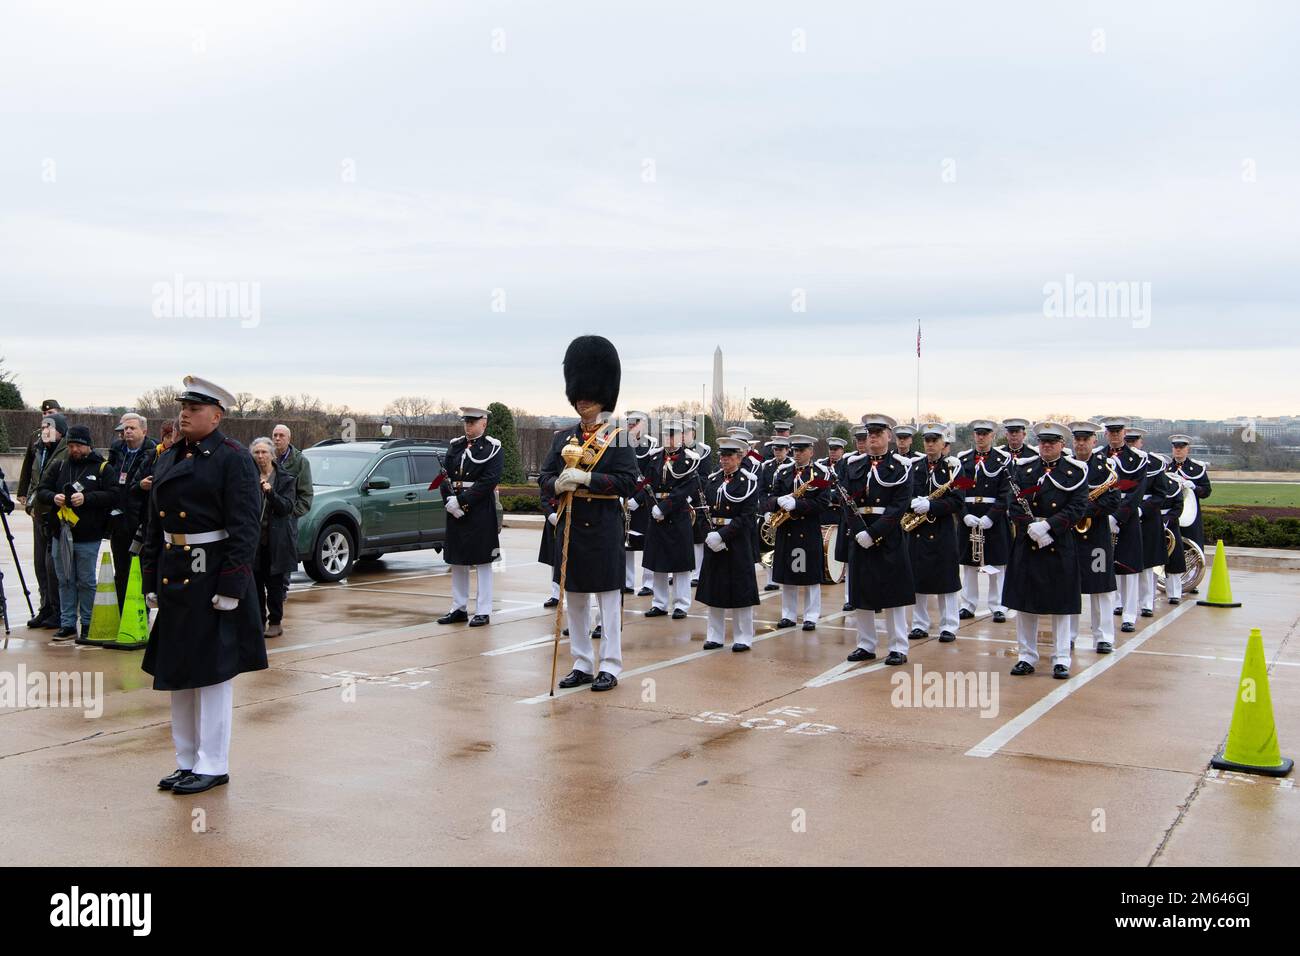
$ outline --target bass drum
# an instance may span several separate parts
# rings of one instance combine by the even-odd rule
[[[1205,573],[1206,568],[1204,551],[1195,542],[1184,537],[1183,542],[1184,556],[1187,569],[1182,575],[1183,595],[1198,587]],[[1165,574],[1163,566],[1153,569],[1157,588],[1161,591],[1166,591]]]
[[[836,559],[835,554],[836,547],[841,530],[838,525],[823,525],[822,529],[823,545],[823,578],[822,583],[828,585],[840,584],[844,581],[846,573],[846,567],[845,563]]]

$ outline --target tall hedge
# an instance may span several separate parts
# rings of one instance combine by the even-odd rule
[[[494,402],[488,406],[489,415],[486,433],[500,441],[504,457],[502,483],[507,484],[523,484],[526,480],[526,475],[521,460],[519,440],[511,411],[505,404]]]

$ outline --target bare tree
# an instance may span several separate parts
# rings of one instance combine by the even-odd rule
[[[256,417],[261,409],[261,401],[253,393],[245,391],[236,394],[235,403],[231,411],[235,418]]]
[[[180,393],[178,389],[171,385],[162,385],[147,391],[139,396],[136,401],[136,409],[147,418],[171,418],[175,416],[177,409],[176,398]]]
[[[845,416],[837,410],[823,407],[807,419],[800,419],[796,421],[796,425],[803,421],[810,428],[813,436],[823,440],[830,437],[835,426],[847,420]]]
[[[408,426],[421,423],[426,416],[430,415],[434,407],[433,403],[429,398],[421,396],[401,396],[391,401],[383,412],[391,418],[396,418],[404,426]]]

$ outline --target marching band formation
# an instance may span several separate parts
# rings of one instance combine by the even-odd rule
[[[1010,674],[1032,675],[1039,660],[1037,638],[1041,625],[1053,634],[1052,677],[1067,679],[1086,594],[1095,652],[1111,653],[1116,615],[1124,632],[1134,631],[1138,616],[1151,617],[1158,586],[1173,605],[1199,580],[1204,561],[1198,500],[1212,493],[1206,467],[1188,456],[1190,437],[1173,435],[1171,456],[1143,450],[1144,432],[1120,417],[1067,423],[980,419],[970,423],[974,447],[953,455],[953,426],[933,422],[914,429],[880,413],[866,413],[853,433],[857,451],[847,454],[844,439],[831,438],[827,458],[813,460],[814,437],[791,433],[790,422],[774,422],[772,437],[761,445],[746,428],[730,427],[715,449],[697,440],[692,422],[663,422],[659,437],[645,433],[651,416],[635,410],[614,418],[621,372],[617,350],[600,336],[581,336],[570,345],[564,360],[567,397],[582,420],[556,434],[539,478],[546,520],[538,559],[552,568],[551,608],[565,599],[573,666],[558,686],[608,690],[619,683],[623,594],[652,595],[647,617],[685,618],[693,599],[707,608],[706,651],[724,647],[726,612],[731,611],[733,652],[750,650],[760,590],[781,590],[781,627],[815,631],[822,610],[822,584],[845,583],[844,611],[852,611],[858,639],[848,661],[873,661],[883,635],[888,666],[906,663],[909,642],[933,635],[930,596],[935,598],[939,642],[954,642],[960,621],[975,618],[982,580],[993,623],[1005,623],[1013,611],[1020,655]],[[467,435],[454,443],[447,460],[447,560],[453,564],[454,608],[440,623],[466,620],[469,564],[480,566],[476,623],[488,624],[491,573],[482,567],[499,549],[490,496],[501,474],[499,449],[483,438],[484,410],[463,408]],[[641,589],[635,591],[637,553],[642,563]]]

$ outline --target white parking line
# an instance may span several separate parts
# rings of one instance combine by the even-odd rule
[[[1127,656],[1136,652],[1140,646],[1174,621],[1184,612],[1195,605],[1186,602],[1143,630],[1140,634],[1123,645],[1112,654],[1068,680],[967,751],[965,755],[973,757],[989,757],[995,754],[1015,737],[1075,691],[1117,664]]]
[[[1146,655],[1176,657],[1236,663],[1242,663],[1244,659],[1242,658],[1172,652],[1146,651],[1136,651],[1135,653]],[[1284,661],[1274,661],[1268,666],[1293,666],[1300,667],[1300,662]]]
[[[809,688],[820,688],[847,679],[872,673],[887,665],[882,662],[859,666],[861,662],[851,662],[845,661],[807,681],[803,686]],[[964,622],[959,622],[959,632],[962,627],[975,624],[992,614],[986,610],[977,614],[974,618]],[[958,639],[1001,640],[990,638],[962,638],[960,634]]]

